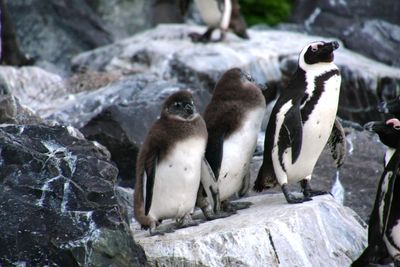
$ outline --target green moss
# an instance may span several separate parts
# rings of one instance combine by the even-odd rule
[[[239,2],[241,6],[241,12],[244,16],[248,25],[260,24],[261,23],[267,24],[272,26],[278,24],[278,23],[287,21],[291,13],[294,4],[294,0],[241,0]]]

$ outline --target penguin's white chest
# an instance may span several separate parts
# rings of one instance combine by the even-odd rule
[[[394,244],[398,247],[400,247],[400,218],[397,222],[397,223],[391,230],[388,238],[387,234],[385,234],[383,239],[385,243],[389,253],[391,256],[398,260],[400,260],[400,252],[395,246],[394,247],[390,241],[389,243],[389,238],[390,238]]]
[[[334,75],[324,83],[324,90],[303,125],[303,132],[301,150],[297,160],[293,165],[292,158],[291,148],[288,148],[283,155],[283,161],[286,171],[285,173],[279,165],[278,153],[276,147],[273,151],[274,166],[278,181],[282,184],[286,182],[297,182],[306,178],[310,178],[317,161],[330,136],[336,116],[338,105],[341,78],[337,75]],[[312,97],[314,84],[309,84],[307,90]],[[278,129],[282,126],[282,122],[277,121]]]
[[[196,4],[201,15],[204,21],[209,27],[213,27],[215,28],[220,27],[223,29],[227,29],[229,25],[232,8],[231,0],[225,0],[223,5],[222,12],[221,11],[217,0],[195,0]]]
[[[169,153],[157,166],[153,190],[152,202],[149,215],[155,219],[176,218],[182,217],[185,214],[193,211],[200,182],[201,168],[201,161],[204,155],[206,144],[206,138],[195,137],[187,139],[176,144],[174,148]]]
[[[255,109],[247,114],[247,115],[244,119],[242,127],[235,132],[228,138],[224,140],[223,150],[223,154],[220,171],[218,179],[219,191],[221,200],[225,200],[227,199],[239,191],[242,186],[244,176],[248,173],[250,162],[256,146],[257,136],[260,130],[261,124],[266,111],[265,107]]]

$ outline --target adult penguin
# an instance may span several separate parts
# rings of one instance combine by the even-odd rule
[[[306,45],[300,53],[297,69],[286,88],[281,93],[271,113],[266,132],[263,163],[260,169],[253,189],[258,192],[279,184],[288,203],[300,203],[309,199],[313,196],[322,194],[326,192],[312,190],[309,184],[314,167],[325,145],[329,142],[334,148],[334,155],[340,166],[344,157],[344,149],[340,154],[335,147],[344,146],[345,141],[342,127],[336,119],[341,81],[339,69],[334,63],[334,52],[339,46],[338,41],[328,42],[319,41]],[[300,182],[304,197],[297,197],[289,191],[287,183]]]
[[[389,256],[393,259],[396,266],[400,266],[400,178],[400,123],[399,119],[390,119],[385,122],[369,122],[364,127],[366,130],[377,133],[382,143],[387,146],[387,150],[385,154],[384,162],[385,168],[380,179],[374,204],[369,220],[368,235],[368,246],[358,258],[352,263],[351,267],[361,267],[368,266],[369,263],[383,263]]]

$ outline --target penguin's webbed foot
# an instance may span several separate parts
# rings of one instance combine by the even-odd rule
[[[179,228],[185,228],[193,226],[195,226],[199,225],[199,223],[193,220],[190,214],[186,214],[181,218],[177,219],[178,227]]]
[[[300,183],[303,190],[303,194],[305,198],[306,197],[310,198],[314,196],[325,195],[323,194],[327,194],[330,192],[318,190],[312,190],[310,186],[309,180],[305,179],[300,182]]]
[[[212,220],[229,217],[230,216],[237,213],[236,210],[232,212],[220,211],[216,212],[215,213],[211,207],[204,207],[206,208],[202,208],[202,211],[207,220]]]
[[[303,202],[312,200],[312,198],[304,195],[304,197],[296,197],[294,194],[290,193],[287,187],[287,184],[285,184],[280,187],[282,187],[282,191],[286,199],[289,204],[303,203]]]
[[[160,228],[155,228],[157,227],[151,228],[149,229],[150,235],[150,236],[163,235],[167,233],[171,233],[175,232],[174,228],[171,224],[171,226]]]
[[[215,28],[209,27],[205,33],[204,34],[200,34],[195,32],[189,33],[189,37],[191,38],[192,42],[201,42],[203,43],[210,42],[212,33],[214,29]]]
[[[244,209],[248,208],[252,205],[254,204],[251,202],[247,202],[243,201],[241,202],[232,202],[230,203],[231,207],[232,207],[236,210]]]
[[[227,212],[231,212],[235,213],[238,211],[236,210],[245,209],[251,206],[254,203],[248,202],[235,202],[223,201],[221,207],[223,211]]]

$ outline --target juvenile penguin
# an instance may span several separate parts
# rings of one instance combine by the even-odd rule
[[[371,122],[365,125],[365,129],[377,133],[380,139],[388,148],[386,153],[384,162],[385,168],[379,183],[373,209],[370,216],[368,230],[368,245],[358,259],[352,263],[351,267],[359,267],[368,266],[369,263],[382,263],[390,256],[394,261],[396,266],[400,266],[400,178],[400,123],[399,119],[391,119],[384,122]]]
[[[251,77],[238,68],[234,68],[225,72],[216,84],[211,101],[207,107],[204,114],[204,119],[206,123],[208,132],[208,141],[205,156],[212,169],[218,182],[219,196],[222,203],[222,210],[234,212],[237,209],[249,207],[249,203],[229,203],[229,198],[237,193],[241,196],[247,192],[250,186],[250,161],[255,150],[257,138],[261,126],[262,120],[266,112],[266,102],[260,88],[256,85]]]
[[[211,40],[211,36],[213,31],[218,28],[220,29],[220,36],[219,41],[224,41],[228,28],[230,28],[240,37],[245,39],[249,38],[246,30],[247,26],[245,21],[240,12],[240,5],[238,0],[195,0],[196,5],[199,11],[201,16],[208,27],[207,31],[204,34],[192,33],[189,35],[194,42],[207,42]],[[181,0],[181,6],[187,6],[187,1]]]
[[[207,141],[207,132],[205,122],[196,110],[192,96],[188,91],[179,91],[168,97],[163,105],[160,118],[156,121],[149,131],[138,157],[136,168],[136,181],[134,199],[134,214],[137,221],[145,228],[150,228],[151,235],[164,233],[156,228],[163,219],[172,218],[176,219],[180,227],[196,225],[190,215],[194,208],[201,177],[201,168]]]
[[[335,138],[339,136],[344,136],[342,127],[338,128],[339,122],[335,122],[338,105],[341,78],[338,67],[333,62],[334,52],[340,45],[336,42],[326,42],[321,41],[311,43],[303,48],[299,56],[298,67],[286,88],[281,93],[271,113],[266,132],[263,163],[260,169],[253,189],[259,192],[266,188],[274,186],[278,183],[281,187],[285,197],[288,203],[300,203],[324,192],[312,190],[309,185],[314,167],[332,132],[331,142],[335,148],[335,142],[344,142],[344,138]],[[297,197],[289,192],[287,185],[294,182],[300,182],[304,197]],[[337,159],[342,159],[343,155],[336,155]]]

